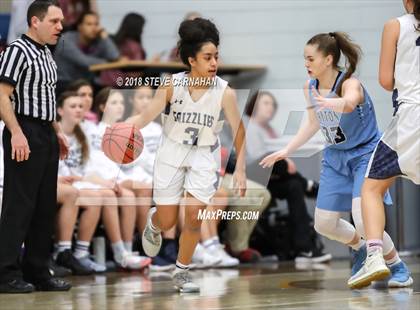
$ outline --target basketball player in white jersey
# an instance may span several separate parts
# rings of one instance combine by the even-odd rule
[[[147,224],[143,234],[142,242],[146,254],[153,257],[158,253],[162,243],[161,232],[169,230],[177,223],[179,205],[185,192],[187,199],[185,205],[185,223],[180,238],[179,251],[173,278],[175,287],[181,292],[199,292],[199,286],[193,282],[187,271],[200,236],[201,221],[198,217],[199,211],[206,208],[216,191],[218,184],[218,164],[214,152],[218,145],[218,132],[221,128],[220,115],[222,109],[232,129],[236,150],[239,154],[233,179],[239,195],[244,196],[246,185],[244,143],[245,132],[238,110],[234,91],[227,86],[227,82],[217,76],[219,35],[215,25],[209,20],[197,18],[182,22],[179,29],[180,40],[178,44],[180,57],[185,65],[189,66],[189,72],[184,72],[173,75],[170,83],[162,85],[157,91],[151,105],[140,115],[130,118],[128,122],[135,124],[141,128],[145,126],[167,107],[168,113],[163,128],[163,139],[156,156],[153,185],[153,197],[158,207],[149,210]]]
[[[385,224],[385,215],[382,197],[391,185],[396,176],[402,176],[411,180],[416,184],[420,184],[420,53],[420,0],[403,0],[407,14],[387,22],[384,27],[382,42],[379,73],[379,80],[382,87],[389,91],[394,91],[394,101],[395,111],[393,119],[378,144],[371,158],[362,190],[362,203],[363,219],[367,240],[367,256],[364,266],[348,281],[349,287],[356,288],[367,286],[373,281],[386,277],[390,272],[383,259],[383,248],[382,240]]]

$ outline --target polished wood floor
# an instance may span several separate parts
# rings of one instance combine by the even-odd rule
[[[348,261],[335,261],[328,265],[301,266],[297,269],[293,263],[266,263],[253,266],[242,266],[236,269],[193,270],[192,275],[201,286],[201,294],[177,294],[171,284],[170,275],[165,273],[109,273],[102,275],[83,277],[70,277],[73,287],[71,291],[63,293],[38,292],[25,295],[0,295],[0,310],[32,309],[36,310],[57,309],[81,309],[85,310],[96,309],[121,309],[125,310],[134,309],[179,309],[183,310],[194,309],[342,309],[420,309],[420,258],[407,258],[406,260],[413,274],[414,284],[411,288],[399,289],[388,289],[379,285],[361,290],[352,291],[347,288],[346,283],[350,271]]]

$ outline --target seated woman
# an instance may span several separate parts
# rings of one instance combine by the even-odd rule
[[[112,38],[120,53],[121,59],[128,60],[146,60],[146,52],[142,45],[142,38],[143,28],[145,24],[145,18],[141,15],[137,13],[128,13],[124,17],[116,34]],[[125,72],[116,69],[114,70],[108,70],[101,72],[101,81],[104,86],[121,87],[116,82],[118,78],[123,78],[132,76],[136,78],[139,76],[139,72]]]
[[[58,203],[62,205],[57,214],[57,222],[55,252],[56,263],[71,270],[73,274],[81,275],[95,272],[102,272],[106,270],[105,266],[94,263],[89,257],[89,246],[100,217],[102,205],[101,192],[94,189],[99,187],[92,183],[90,188],[82,183],[84,175],[84,167],[89,155],[89,149],[83,132],[78,124],[82,116],[82,104],[81,99],[75,92],[63,92],[58,101],[58,113],[61,125],[65,134],[69,138],[70,148],[69,155],[66,159],[59,162],[57,194]],[[74,255],[72,252],[72,238],[79,211],[80,208],[84,209],[80,216]]]
[[[295,262],[323,262],[331,260],[331,254],[322,253],[322,250],[312,238],[313,230],[311,223],[312,219],[308,212],[305,200],[305,195],[311,197],[316,196],[318,185],[315,181],[308,180],[302,176],[297,170],[296,164],[290,158],[277,162],[274,167],[267,186],[273,198],[286,199],[288,204],[289,216],[294,231],[293,232],[296,257]],[[252,95],[245,108],[245,113],[248,117],[247,127],[247,170],[250,176],[259,174],[262,169],[258,164],[263,157],[268,154],[267,145],[267,140],[278,138],[278,135],[270,125],[270,122],[273,118],[278,108],[277,102],[273,94],[267,91],[259,91]]]
[[[125,250],[122,240],[118,219],[118,205],[117,196],[124,192],[113,182],[94,175],[90,175],[87,171],[87,162],[92,159],[89,152],[89,145],[87,137],[81,128],[80,124],[83,118],[83,105],[80,96],[73,92],[64,92],[58,103],[58,112],[61,126],[66,136],[70,146],[69,155],[66,159],[60,162],[59,175],[67,178],[67,183],[79,190],[79,197],[75,204],[89,207],[80,215],[78,239],[76,246],[76,258],[84,258],[89,267],[98,271],[104,271],[104,267],[96,264],[89,260],[89,246],[102,211],[105,229],[111,241],[115,262],[123,268],[140,269],[148,265],[150,260],[136,256]],[[59,237],[57,251],[57,264],[70,268],[69,263],[71,259],[68,254],[71,246],[71,237],[78,214],[70,207],[59,210],[58,221]]]

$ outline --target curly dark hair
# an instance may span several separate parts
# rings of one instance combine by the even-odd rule
[[[189,57],[195,57],[196,55],[204,44],[209,42],[213,43],[217,47],[219,44],[219,33],[214,23],[207,19],[200,18],[196,18],[193,20],[186,20],[182,22],[180,26],[178,31],[180,38],[178,45],[179,54],[181,59],[184,64],[190,67],[190,64],[188,60]]]

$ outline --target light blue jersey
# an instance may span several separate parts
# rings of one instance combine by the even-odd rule
[[[381,136],[377,124],[375,112],[372,101],[365,88],[363,88],[364,96],[364,102],[356,107],[351,113],[340,113],[327,109],[320,110],[310,91],[310,96],[311,104],[315,106],[315,112],[320,125],[320,128],[327,142],[327,146],[324,151],[323,156],[320,185],[317,202],[317,207],[323,209],[334,211],[351,211],[352,199],[361,196],[361,188],[363,184],[365,173],[372,153]],[[340,72],[328,97],[336,97],[336,88],[344,76],[344,72]],[[313,86],[318,90],[318,81],[314,79],[308,84],[311,90]],[[386,204],[391,204],[392,202],[388,193],[385,199]]]
[[[330,149],[345,150],[349,150],[373,142],[375,146],[380,137],[380,134],[378,129],[374,107],[371,98],[367,92],[363,87],[364,95],[364,102],[356,107],[351,113],[341,113],[326,109],[320,110],[310,92],[311,104],[315,105],[315,111],[322,132]],[[339,72],[331,92],[327,97],[336,97],[335,91],[344,76],[344,72]],[[313,86],[318,90],[318,81],[314,79],[310,81],[310,90]]]

